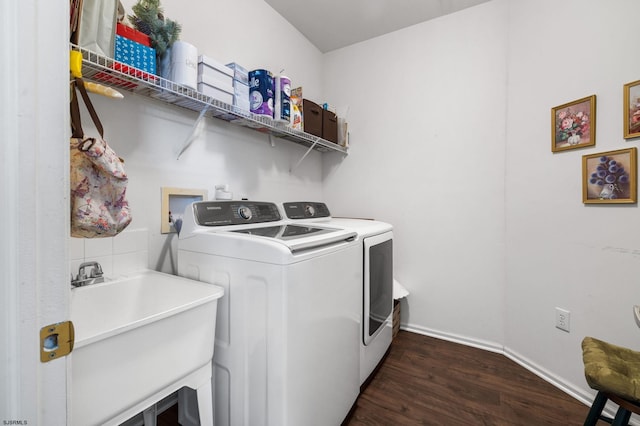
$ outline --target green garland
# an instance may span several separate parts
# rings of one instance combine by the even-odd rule
[[[169,19],[165,19],[162,8],[160,4],[160,0],[139,0],[132,8],[134,15],[128,15],[129,22],[138,30],[148,35],[151,41],[151,45],[156,51],[157,57],[162,58],[174,42],[178,40],[181,30],[181,25],[175,21]]]

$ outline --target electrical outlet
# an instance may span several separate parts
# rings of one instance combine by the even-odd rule
[[[563,330],[570,333],[570,311],[560,308],[556,307],[555,313],[556,323],[556,328]]]

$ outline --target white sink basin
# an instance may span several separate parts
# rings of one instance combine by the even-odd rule
[[[211,362],[213,355],[217,300],[224,294],[221,287],[153,271],[142,271],[136,274],[97,284],[72,289],[71,318],[75,328],[75,344],[71,359],[71,423],[76,426],[111,424],[117,425],[184,386],[196,389],[203,387],[210,392]],[[205,402],[211,405],[211,400]]]

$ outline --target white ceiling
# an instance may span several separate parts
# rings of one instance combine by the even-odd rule
[[[322,52],[327,52],[407,27],[431,19],[483,3],[490,0],[264,0],[304,35]]]

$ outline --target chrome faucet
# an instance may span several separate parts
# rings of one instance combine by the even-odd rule
[[[103,273],[101,266],[98,262],[94,261],[85,262],[80,265],[77,277],[73,280],[73,273],[71,276],[71,285],[74,287],[86,286],[87,285],[104,282],[104,278]],[[92,268],[88,274],[86,270]]]

